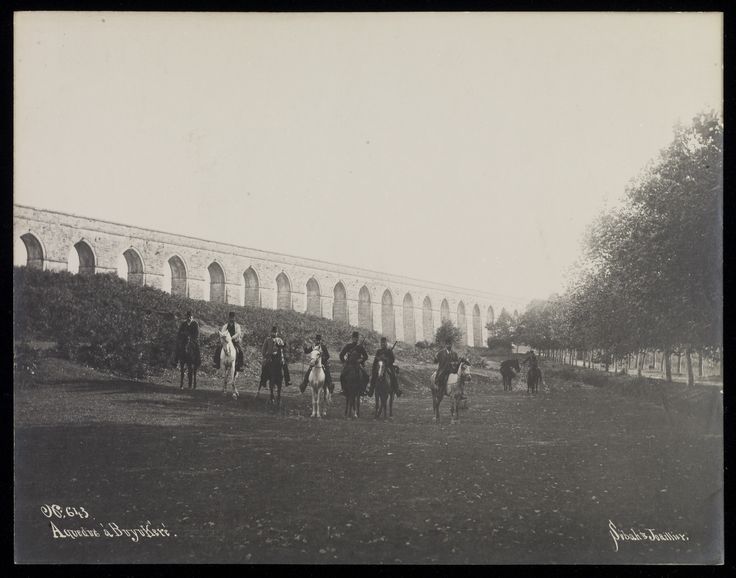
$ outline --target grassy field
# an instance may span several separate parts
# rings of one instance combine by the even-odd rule
[[[477,370],[469,390],[470,403],[459,424],[451,424],[447,405],[440,424],[432,423],[431,396],[424,385],[432,366],[417,364],[402,369],[405,395],[394,403],[394,419],[379,422],[372,418],[373,401],[364,405],[358,421],[343,418],[343,397],[336,395],[325,420],[310,419],[311,400],[293,387],[285,389],[283,412],[269,412],[263,396],[256,400],[252,382],[240,386],[247,393],[237,401],[221,396],[218,383],[206,377],[197,392],[180,391],[173,371],[155,382],[125,380],[52,357],[43,357],[33,381],[15,390],[16,560],[20,562],[395,563],[624,563],[717,562],[720,558],[720,511],[722,500],[722,434],[720,421],[710,415],[671,415],[657,404],[600,389],[548,379],[549,390],[533,397],[520,390],[503,393],[496,371]],[[84,508],[90,518],[51,518],[58,529],[139,528],[141,524],[168,528],[171,536],[145,537],[54,538],[49,519],[40,510],[45,503]],[[687,534],[688,541],[632,541],[615,544],[609,532],[609,521],[627,532],[634,529]]]

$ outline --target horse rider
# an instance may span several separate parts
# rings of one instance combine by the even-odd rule
[[[320,349],[323,368],[325,375],[325,385],[332,394],[334,390],[334,386],[332,382],[329,365],[329,353],[327,347],[322,341],[322,336],[319,334],[315,334],[315,344],[311,347],[304,347],[304,353],[307,354],[316,349]],[[300,389],[303,394],[308,384],[308,378],[313,367],[311,363],[305,374],[302,382],[300,385]]]
[[[442,389],[446,388],[449,375],[454,371],[458,371],[457,367],[460,361],[456,352],[452,350],[452,339],[447,339],[445,343],[445,347],[441,349],[435,356],[434,361],[438,366],[435,379],[435,383],[438,388]],[[461,385],[461,399],[465,399],[464,392]]]
[[[340,361],[349,365],[355,365],[361,377],[363,393],[368,379],[367,373],[364,368],[364,364],[368,357],[367,353],[362,345],[358,343],[359,337],[359,332],[353,331],[351,338],[351,342],[345,345],[342,349],[339,355]],[[345,388],[342,384],[341,378],[341,393],[344,393]]]
[[[286,386],[291,385],[287,359],[284,351],[285,345],[284,341],[278,334],[277,326],[272,326],[270,337],[265,338],[262,348],[262,369],[260,379],[260,385],[264,387],[269,377],[267,373],[269,365],[274,361],[282,363],[283,374]]]
[[[188,340],[192,343],[194,358],[193,362],[195,367],[199,367],[201,363],[198,338],[199,332],[198,324],[193,318],[192,311],[187,310],[185,320],[180,324],[177,335],[177,343],[175,353],[174,365],[176,366],[179,361],[183,361],[184,355],[184,348]]]
[[[388,347],[386,337],[381,337],[380,343],[380,347],[376,352],[374,359],[372,370],[370,385],[368,392],[369,397],[373,395],[375,384],[377,378],[378,362],[384,360],[386,370],[389,375],[391,387],[398,398],[404,393],[400,390],[396,373],[397,369],[394,364],[395,360],[393,349]]]
[[[529,369],[538,369],[538,360],[535,354],[533,349],[530,349],[526,358],[522,363],[523,364],[529,363]]]
[[[244,361],[244,354],[242,348],[242,328],[235,320],[235,313],[230,311],[228,321],[220,330],[221,334],[228,330],[232,338],[232,342],[236,350],[236,366],[235,371],[240,373],[243,369]],[[214,358],[215,366],[218,370],[220,367],[220,356],[222,345],[218,344],[216,348]]]

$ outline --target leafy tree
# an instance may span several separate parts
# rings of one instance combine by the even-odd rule
[[[449,340],[452,344],[454,346],[462,342],[462,338],[463,338],[461,330],[457,327],[449,320],[444,320],[436,331],[435,338],[436,344],[443,345]]]

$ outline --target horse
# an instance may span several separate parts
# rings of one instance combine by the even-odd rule
[[[460,398],[462,394],[461,385],[462,383],[471,381],[470,364],[466,359],[461,359],[459,363],[457,372],[449,374],[446,388],[440,388],[435,384],[436,371],[432,374],[430,387],[433,397],[433,404],[434,416],[433,421],[439,422],[440,418],[439,408],[442,400],[445,395],[452,396],[453,400],[451,407],[452,422],[455,422],[455,416],[459,417]]]
[[[527,373],[527,393],[538,393],[539,384],[543,382],[542,374],[541,370],[537,367],[530,367]]]
[[[520,367],[518,359],[514,358],[515,359],[503,361],[500,365],[499,371],[500,371],[503,381],[504,391],[512,391],[513,388],[512,383],[512,378],[515,376],[514,369],[517,373],[520,372]]]
[[[220,362],[220,366],[224,369],[225,373],[223,384],[223,395],[227,395],[227,386],[229,381],[232,385],[233,390],[232,399],[237,399],[240,395],[236,385],[236,379],[238,374],[236,370],[236,358],[237,352],[233,343],[229,331],[225,330],[224,332],[218,331],[221,345]]]
[[[386,369],[386,363],[383,359],[379,359],[377,363],[375,383],[375,418],[377,419],[382,415],[385,420],[387,416],[387,399],[389,402],[388,416],[392,418],[392,409],[394,394],[390,381],[390,377]]]
[[[347,363],[341,373],[340,380],[343,391],[346,398],[345,417],[358,418],[360,406],[360,397],[364,387],[364,377],[360,367],[357,363]]]
[[[269,403],[278,407],[280,407],[281,392],[284,374],[283,369],[285,362],[283,351],[283,341],[277,338],[281,343],[276,354],[272,356],[272,359],[265,364],[264,369],[266,373],[266,378],[269,384],[270,394]],[[262,386],[259,382],[259,386],[256,396],[257,398],[259,394]],[[274,397],[274,388],[277,389],[276,397]]]
[[[200,360],[198,348],[198,344],[193,341],[188,335],[185,341],[179,344],[178,357],[180,369],[180,389],[183,389],[185,369],[187,370],[188,384],[189,389],[196,389],[197,383],[197,370],[200,364]]]
[[[320,397],[324,397],[324,405],[330,403],[331,397],[329,390],[325,385],[325,374],[321,359],[321,351],[318,347],[313,349],[310,355],[310,365],[312,368],[309,375],[308,383],[312,391],[312,412],[311,417],[315,417],[320,418],[326,415],[326,410],[324,406],[320,407]]]

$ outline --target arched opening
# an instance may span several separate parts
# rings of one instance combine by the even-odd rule
[[[22,244],[16,242],[14,250],[14,265],[21,266],[25,266],[31,269],[43,269],[44,256],[43,251],[43,247],[40,241],[36,236],[29,232],[21,236]]]
[[[358,323],[360,327],[371,330],[373,329],[372,308],[370,293],[367,287],[363,286],[359,291],[358,314]]]
[[[434,328],[432,306],[430,298],[426,296],[423,302],[422,315],[423,313],[423,339],[431,343],[434,339]]]
[[[345,288],[341,281],[334,286],[333,297],[333,320],[342,322],[349,323],[348,314],[348,308]]]
[[[243,274],[244,284],[244,305],[247,307],[261,307],[260,297],[259,282],[257,274],[253,268],[249,267]]]
[[[214,262],[208,266],[208,271],[210,280],[209,293],[209,301],[217,303],[225,303],[225,276],[221,264]]]
[[[76,243],[70,251],[68,258],[68,269],[71,273],[85,275],[90,275],[95,273],[95,257],[91,247],[83,240]]]
[[[457,316],[457,325],[462,335],[461,342],[463,346],[467,345],[467,325],[465,312],[465,308],[462,301],[458,303]]]
[[[473,342],[475,347],[480,347],[483,345],[482,336],[482,325],[480,309],[476,303],[473,310]]]
[[[306,314],[317,316],[322,316],[321,299],[321,295],[318,282],[314,278],[310,278],[307,283],[306,287],[307,293],[307,303]]]
[[[487,312],[487,319],[486,324],[489,325],[493,325],[495,322],[494,310],[493,310],[492,306],[489,306]]]
[[[395,339],[395,319],[392,295],[390,291],[386,289],[383,294],[382,299],[381,313],[382,321],[382,334],[392,343]]]
[[[443,299],[441,306],[440,312],[441,314],[441,322],[443,322],[450,319],[450,312],[449,305],[446,299]]]
[[[164,279],[163,288],[174,296],[187,297],[188,293],[187,280],[187,271],[183,260],[179,256],[175,255],[168,259],[168,267],[164,266]]]
[[[276,277],[277,293],[277,309],[291,310],[292,308],[291,287],[290,282],[286,274],[282,272]]]
[[[142,259],[139,253],[131,247],[120,256],[117,263],[117,273],[119,277],[125,280],[129,283],[136,286],[144,286],[144,268]]]
[[[403,303],[403,323],[404,341],[413,345],[416,341],[416,332],[414,318],[414,310],[413,299],[409,293],[407,293],[404,298]]]

